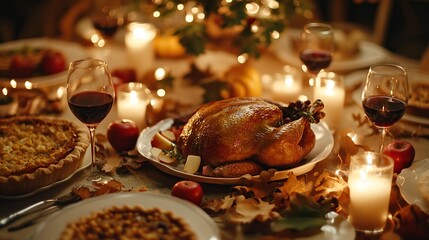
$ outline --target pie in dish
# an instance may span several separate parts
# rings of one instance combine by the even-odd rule
[[[37,189],[51,184],[69,176],[82,165],[83,157],[89,144],[88,135],[86,129],[81,128],[77,124],[66,120],[42,116],[19,116],[10,118],[0,119],[0,194],[5,195],[20,195],[29,193]]]
[[[64,240],[73,239],[167,239],[171,239],[192,240],[197,239],[196,234],[192,231],[187,223],[183,219],[176,216],[171,212],[167,211],[162,211],[157,208],[144,208],[140,206],[128,206],[113,206],[99,211],[93,212],[89,215],[81,218],[76,221],[69,223],[65,228],[60,239]]]
[[[422,82],[417,82],[410,84],[410,90],[409,88],[410,96],[408,101],[407,112],[408,112],[414,115],[425,117],[429,117],[429,83],[421,81]]]

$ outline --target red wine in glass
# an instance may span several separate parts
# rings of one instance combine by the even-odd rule
[[[314,74],[318,73],[321,70],[327,68],[330,64],[332,60],[332,55],[330,52],[321,50],[303,50],[300,54],[300,58],[301,60],[307,68],[308,71]]]
[[[68,101],[70,109],[75,116],[83,123],[87,125],[96,125],[99,123],[107,116],[111,109],[113,104],[113,97],[109,94],[104,92],[90,91],[82,91],[84,92],[79,92],[71,96]]]
[[[118,19],[116,18],[101,18],[97,19],[94,19],[93,21],[93,25],[102,35],[107,37],[111,37],[116,33],[118,29],[120,24]]]
[[[374,125],[378,127],[389,127],[401,119],[405,112],[407,104],[403,101],[389,96],[378,96],[370,96],[364,99],[362,103],[363,104],[363,108],[367,116]]]

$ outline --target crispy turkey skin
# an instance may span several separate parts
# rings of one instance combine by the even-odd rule
[[[257,174],[265,168],[272,167],[281,169],[296,166],[311,150],[315,144],[315,136],[310,126],[310,122],[307,117],[301,117],[294,121],[284,124],[284,113],[278,105],[258,98],[232,98],[206,104],[200,107],[190,118],[185,125],[177,142],[179,150],[185,157],[190,154],[199,155],[205,164],[211,166],[214,170],[215,176],[228,177],[238,177],[245,174]]]

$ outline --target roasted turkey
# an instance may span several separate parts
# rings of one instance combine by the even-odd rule
[[[311,151],[315,144],[315,136],[309,124],[318,122],[325,114],[321,111],[323,104],[319,99],[311,105],[309,101],[303,102],[298,101],[285,106],[257,98],[246,97],[248,98],[232,98],[214,102],[201,106],[189,119],[183,128],[177,142],[177,147],[185,157],[191,154],[201,156],[203,163],[213,168],[213,175],[219,177],[237,177],[247,174],[256,175],[266,168],[274,168],[283,169],[295,166]]]

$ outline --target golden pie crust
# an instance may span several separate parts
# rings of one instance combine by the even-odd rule
[[[408,101],[407,112],[417,116],[428,117],[429,119],[429,83],[427,82],[416,82],[409,85],[410,89],[409,90],[410,96]]]
[[[20,195],[29,193],[35,190],[63,179],[69,176],[81,166],[89,141],[87,130],[77,125],[76,123],[61,119],[42,116],[19,116],[10,118],[0,119],[0,195]]]

